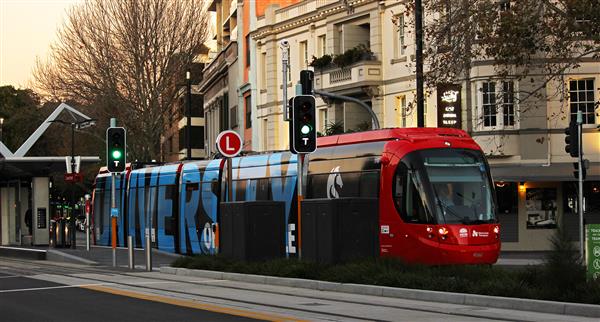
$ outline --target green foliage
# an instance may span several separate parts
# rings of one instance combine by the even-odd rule
[[[321,70],[326,68],[330,66],[332,62],[332,58],[333,59],[331,55],[326,54],[318,58],[314,56],[313,55],[312,60],[309,65],[317,69]]]
[[[324,135],[327,136],[335,135],[344,133],[344,128],[343,123],[344,122],[341,121],[337,122],[330,122],[325,125],[325,131]]]
[[[368,131],[372,129],[372,123],[369,121],[365,121],[360,123],[353,129],[349,129],[345,132],[348,133],[361,132]]]
[[[367,46],[363,44],[359,44],[359,45],[353,48],[346,50],[343,54],[337,55],[333,58],[333,62],[337,67],[343,68],[351,65],[357,62],[361,61],[370,60],[374,60],[375,57],[373,52]]]
[[[562,270],[563,264],[558,265],[551,259],[542,267],[530,267],[518,270],[507,270],[499,267],[466,265],[460,266],[428,266],[407,264],[397,259],[387,258],[359,260],[335,265],[327,265],[293,259],[282,259],[260,262],[240,262],[218,256],[199,255],[197,256],[181,258],[174,262],[171,266],[188,268],[273,276],[300,278],[345,283],[353,283],[407,288],[513,297],[600,304],[600,284],[596,282],[588,282],[580,277],[581,271]],[[563,287],[562,292],[558,291],[558,287]]]
[[[45,115],[42,114],[39,108],[39,98],[34,92],[28,89],[16,89],[12,86],[4,86],[0,88],[0,117],[5,119],[2,127],[3,133],[2,140],[10,150],[14,152],[27,138],[43,120]]]
[[[347,50],[343,53],[338,55],[333,55],[326,54],[318,58],[313,56],[310,66],[314,67],[315,69],[322,70],[327,68],[336,66],[342,68],[346,67],[358,62],[368,60],[375,60],[375,56],[368,46],[364,44],[360,44],[355,47]]]

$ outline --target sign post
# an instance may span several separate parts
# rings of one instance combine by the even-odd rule
[[[587,275],[589,280],[595,280],[600,278],[600,224],[587,224],[586,227],[586,248]]]
[[[217,148],[221,155],[226,158],[227,166],[227,201],[231,202],[233,198],[232,195],[232,158],[236,156],[241,152],[242,148],[242,140],[240,136],[237,132],[231,130],[221,131],[216,140]],[[218,222],[217,222],[215,234],[215,248],[218,250],[220,244],[218,239],[220,235],[219,230]]]
[[[90,249],[90,215],[91,209],[90,196],[89,194],[85,194],[85,214],[86,220],[85,224],[86,242],[86,250],[89,251]]]

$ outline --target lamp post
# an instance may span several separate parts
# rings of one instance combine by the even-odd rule
[[[185,142],[186,148],[186,160],[191,160],[192,156],[191,151],[191,97],[192,99],[191,92],[191,73],[189,69],[186,72],[187,99],[186,110],[185,114],[186,118]]]
[[[0,143],[2,140],[3,132],[3,128],[4,118],[0,118]]]
[[[82,121],[76,122],[68,122],[60,120],[54,120],[49,122],[54,122],[72,126],[71,127],[71,157],[70,162],[72,171],[75,172],[76,164],[75,157],[74,144],[74,140],[75,128],[80,129],[95,125],[95,120],[91,119],[87,119]],[[76,237],[75,218],[74,214],[75,202],[75,182],[72,182],[73,185],[71,191],[71,207],[70,224],[69,231],[71,231],[71,248],[76,249]]]

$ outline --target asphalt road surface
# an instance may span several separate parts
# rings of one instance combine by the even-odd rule
[[[255,319],[192,308],[92,290],[82,287],[70,287],[66,285],[20,276],[16,276],[0,272],[0,309],[2,321],[145,321],[258,321]]]
[[[432,302],[304,289],[289,287],[165,274],[156,272],[131,271],[101,266],[91,266],[43,261],[18,260],[13,258],[0,258],[0,321],[145,321],[254,321],[258,320],[275,321],[445,321],[598,321],[591,318]]]

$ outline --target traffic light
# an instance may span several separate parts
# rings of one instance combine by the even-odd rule
[[[316,127],[315,98],[311,95],[300,95],[292,98],[292,114],[290,128],[290,141],[290,149],[292,153],[311,153],[315,151],[317,147],[316,140],[317,140]]]
[[[121,172],[125,170],[126,156],[126,132],[124,128],[120,127],[111,127],[107,129],[106,137],[107,163],[107,167],[109,172]]]
[[[565,141],[566,145],[564,150],[573,157],[579,157],[579,141],[578,124],[575,122],[571,122],[568,128],[565,128],[565,135],[566,133]]]

